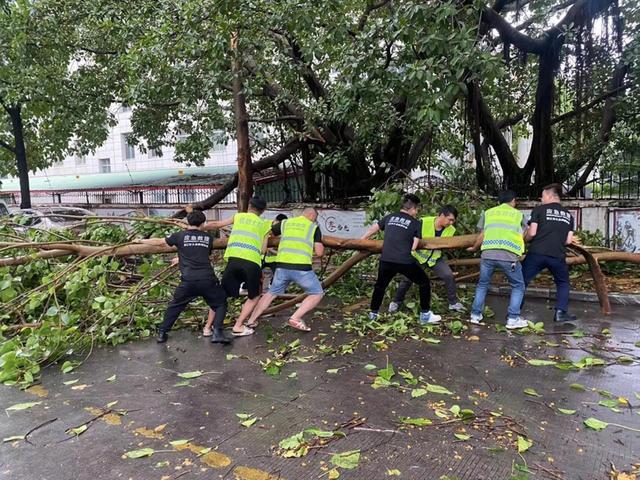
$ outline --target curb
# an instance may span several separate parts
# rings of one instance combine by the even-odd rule
[[[623,305],[640,305],[640,294],[613,293],[609,293],[609,299],[612,304]],[[555,289],[541,288],[528,288],[525,294],[525,298],[540,298],[552,300],[556,300]],[[594,292],[570,291],[569,300],[595,303],[599,302],[597,294]],[[506,296],[510,294],[510,287],[504,286],[497,286],[491,285],[488,293]],[[475,284],[462,283],[457,286],[466,289],[475,288]]]

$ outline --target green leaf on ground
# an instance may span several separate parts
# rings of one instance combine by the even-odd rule
[[[584,421],[584,423],[587,427],[592,429],[598,431],[604,430],[609,424],[605,422],[592,417],[591,417]]]
[[[446,388],[442,386],[433,384],[427,384],[426,387],[427,391],[431,393],[443,394],[448,395],[453,395],[453,392],[450,391]]]
[[[433,344],[437,344],[441,343],[441,340],[439,339],[428,337],[422,339],[424,342]]]
[[[524,393],[531,396],[537,397],[541,397],[541,395],[534,389],[530,387],[523,389],[523,391]]]
[[[289,378],[296,378],[297,376],[297,372],[293,372],[291,373],[286,377]]]
[[[175,447],[176,446],[186,445],[189,441],[188,439],[181,439],[177,440],[168,442],[173,446]]]
[[[582,392],[586,391],[586,387],[583,386],[583,385],[576,383],[574,383],[569,385],[570,388],[577,391],[582,391]]]
[[[326,373],[333,374],[337,374],[339,372],[339,368],[336,368],[332,369],[328,369],[327,368]]]
[[[177,374],[179,377],[187,379],[191,379],[196,378],[201,376],[205,373],[197,369],[197,371],[186,372]]]
[[[6,443],[10,442],[23,440],[25,439],[25,435],[15,435],[17,436],[12,436],[3,438],[3,443]]]
[[[68,373],[74,370],[75,367],[78,366],[79,362],[65,361],[61,367],[61,371],[64,373]]]
[[[376,365],[370,364],[366,364],[363,368],[366,370],[374,370],[378,368]]]
[[[190,382],[188,380],[184,380],[184,381],[179,382],[173,385],[175,387],[182,387],[191,386]]]
[[[70,435],[73,435],[78,436],[85,432],[88,428],[88,426],[89,425],[85,424],[78,427],[72,428],[67,430],[66,433]]]
[[[249,427],[256,423],[258,420],[258,418],[250,418],[250,419],[240,422],[241,425],[248,428]]]
[[[112,382],[116,380],[117,376],[115,374],[105,380],[108,382]]]
[[[558,408],[558,411],[561,413],[568,415],[572,415],[576,413],[576,410],[568,409]]]
[[[387,473],[388,476],[399,476],[401,475],[401,471],[397,469],[388,469],[386,473]]]
[[[25,402],[27,403],[23,403],[15,404],[5,409],[7,411],[17,411],[29,409],[33,407],[42,403],[43,402]]]
[[[236,416],[241,419],[244,420],[252,417],[253,415],[254,414],[242,413],[236,413]]]
[[[73,379],[75,380],[71,380],[62,382],[64,386],[65,384],[66,386],[74,384],[78,382],[78,379]]]
[[[531,359],[527,361],[530,365],[537,366],[543,366],[556,365],[557,363],[558,362],[552,360],[538,359]]]
[[[411,390],[411,397],[414,398],[416,398],[424,395],[428,393],[426,389],[420,388],[416,388]]]
[[[470,439],[471,437],[470,435],[455,433],[454,436],[459,440],[465,441]]]
[[[533,441],[521,436],[518,436],[517,441],[518,454],[519,453],[523,453],[527,451],[533,444]]]
[[[150,456],[154,454],[155,450],[152,448],[142,448],[144,449],[140,449],[127,452],[125,454],[126,457],[132,459],[140,458]]]
[[[425,418],[418,418],[404,417],[400,419],[401,423],[408,425],[419,426],[427,426],[432,424],[432,420]]]
[[[355,450],[353,451],[349,451],[333,455],[331,458],[331,463],[337,467],[348,469],[353,469],[357,467],[360,459],[360,450]]]

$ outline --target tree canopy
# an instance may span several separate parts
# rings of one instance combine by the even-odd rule
[[[637,1],[567,0],[472,2],[357,0],[313,2],[305,0],[251,1],[188,0],[177,2],[143,0],[129,4],[107,0],[40,0],[29,3],[45,14],[38,30],[63,41],[51,41],[55,52],[46,58],[68,77],[79,71],[88,74],[82,87],[101,86],[89,95],[65,95],[65,99],[94,106],[96,96],[131,104],[134,137],[143,147],[174,143],[179,161],[202,163],[215,141],[214,130],[235,135],[234,80],[239,78],[247,112],[254,156],[254,169],[276,165],[288,159],[304,171],[306,197],[317,197],[320,178],[335,199],[366,195],[396,172],[435,166],[443,155],[453,159],[457,175],[468,166],[470,152],[476,157],[475,182],[488,192],[507,186],[529,195],[550,181],[562,181],[576,191],[621,151],[633,151],[637,142],[627,132],[637,131],[639,38]],[[532,137],[529,155],[519,163],[514,147],[517,136]],[[77,133],[78,124],[65,116],[59,131]],[[67,68],[72,61],[78,62],[78,70]]]

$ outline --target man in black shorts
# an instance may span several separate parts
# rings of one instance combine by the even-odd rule
[[[187,215],[188,228],[164,238],[139,239],[135,242],[158,246],[171,246],[177,248],[181,275],[181,282],[176,289],[173,297],[166,310],[163,321],[158,330],[157,343],[163,343],[167,341],[169,332],[182,311],[187,307],[190,302],[199,297],[204,298],[210,308],[216,312],[216,320],[213,330],[212,343],[229,343],[233,340],[223,332],[223,323],[226,312],[226,294],[215,275],[209,259],[213,244],[213,237],[202,229],[206,218],[202,211],[193,211]]]
[[[403,200],[402,208],[399,212],[388,215],[370,227],[362,238],[367,239],[379,231],[384,231],[384,240],[378,270],[378,274],[371,301],[370,319],[376,319],[387,287],[396,274],[400,273],[414,283],[418,284],[421,310],[419,319],[422,324],[435,324],[441,320],[441,316],[434,314],[430,309],[431,293],[429,277],[419,265],[412,255],[418,245],[421,235],[421,224],[416,218],[420,202],[419,198],[412,194],[406,194]]]
[[[249,202],[248,213],[239,212],[227,220],[207,222],[204,229],[219,228],[229,225],[233,225],[225,253],[227,264],[222,277],[222,284],[229,297],[239,297],[240,285],[244,283],[249,298],[244,303],[232,331],[234,336],[244,336],[253,334],[252,329],[244,325],[244,321],[248,318],[256,305],[262,292],[262,258],[266,248],[268,234],[271,228],[271,222],[260,218],[266,208],[266,201],[258,197],[252,197]],[[205,337],[210,333],[210,329],[217,315],[210,311],[208,320],[203,333]]]

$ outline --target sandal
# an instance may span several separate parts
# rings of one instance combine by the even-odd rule
[[[253,334],[254,330],[253,329],[246,326],[243,326],[243,330],[241,332],[237,332],[233,329],[232,332],[233,336],[238,337],[248,336]]]
[[[247,323],[246,326],[247,327],[251,329],[256,329],[258,325],[258,322],[253,322],[251,323]]]
[[[311,328],[307,326],[305,322],[302,320],[295,319],[293,318],[289,318],[288,322],[288,325],[295,329],[302,331],[307,332],[311,331]]]

